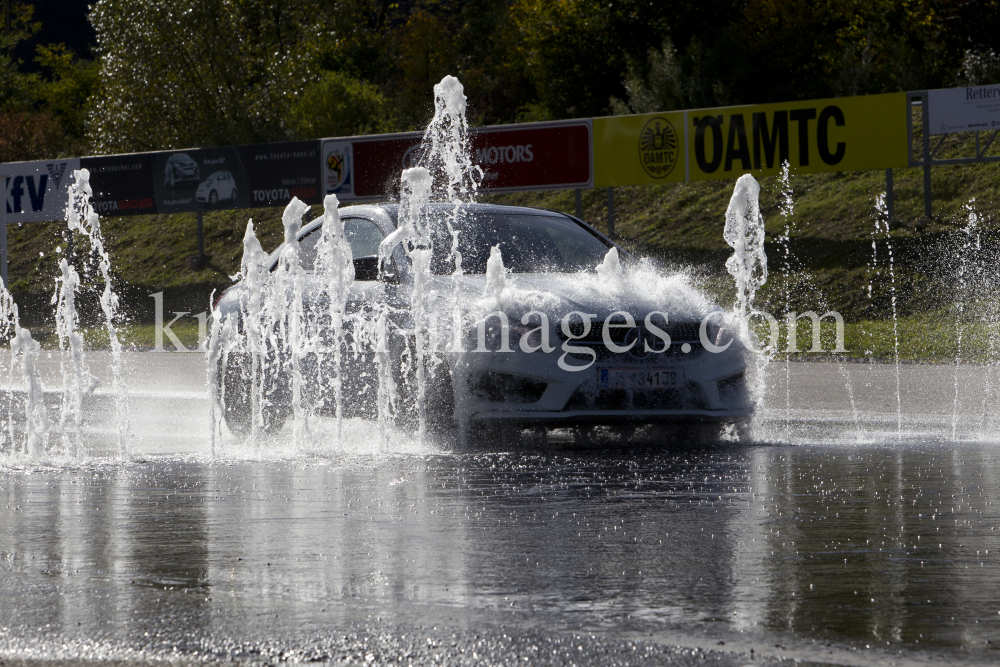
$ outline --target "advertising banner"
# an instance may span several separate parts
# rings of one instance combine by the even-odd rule
[[[284,206],[295,196],[309,204],[320,203],[317,162],[318,148],[316,141],[307,141],[162,152],[153,154],[152,179],[157,212],[165,213],[275,206]]]
[[[496,192],[541,189],[585,188],[594,186],[591,153],[591,123],[588,119],[562,122],[512,125],[469,129],[469,141],[472,163],[484,169],[480,189]],[[323,141],[322,154],[325,193],[336,193],[341,200],[391,197],[397,195],[401,170],[420,164],[423,157],[421,150],[422,133],[410,133]]]
[[[685,112],[666,112],[653,114],[599,118],[594,119],[594,178],[596,187],[607,187],[615,185],[635,185],[682,181],[686,180],[685,160],[686,156],[684,136]]]
[[[787,160],[795,173],[881,169],[908,166],[905,93],[890,94],[731,107],[595,119],[595,187],[602,187],[688,180],[734,179],[747,172],[759,176],[779,174],[782,162]],[[672,149],[675,142],[682,142],[684,153]]]
[[[593,186],[592,151],[592,125],[590,119],[584,120],[503,126],[469,130],[473,164],[479,165],[484,172],[481,188],[494,192],[546,189],[588,188]]]
[[[417,165],[413,155],[420,146],[422,135],[418,133],[368,139],[352,140],[353,161],[351,165],[351,175],[354,185],[354,197],[360,199],[379,198],[398,195],[401,170]]]
[[[90,182],[93,193],[91,201],[94,210],[100,215],[122,216],[154,213],[158,211],[154,199],[154,181],[153,174],[154,154],[147,153],[80,158],[79,167],[90,170]]]
[[[80,168],[80,158],[70,158],[62,160],[33,162],[11,163],[0,165],[0,175],[5,175],[6,220],[7,224],[64,219],[68,200],[68,189],[73,171]]]
[[[780,173],[782,161],[788,160],[793,171],[799,173],[885,169],[908,166],[905,93],[888,94],[688,111],[688,144],[690,180],[733,179],[744,173],[775,175]]]
[[[308,141],[272,143],[241,146],[237,149],[248,184],[249,207],[285,206],[294,196],[308,204],[322,203],[320,172],[318,168],[319,141]]]
[[[982,86],[948,89],[928,90],[928,106],[930,135],[981,130],[995,130],[1000,128],[1000,85],[986,85]]]
[[[341,201],[355,198],[353,172],[353,151],[351,142],[342,140],[327,140],[322,142],[322,146],[320,151],[322,180],[321,185],[324,195],[336,194]]]

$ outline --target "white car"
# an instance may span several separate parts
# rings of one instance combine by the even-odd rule
[[[176,153],[169,156],[166,162],[165,171],[165,185],[169,188],[173,188],[179,183],[194,181],[198,181],[199,177],[199,168],[197,163],[186,153]]]
[[[219,171],[210,175],[206,180],[199,184],[196,194],[196,200],[201,203],[207,203],[211,206],[215,206],[220,200],[235,201],[237,196],[237,189],[236,182],[231,173],[227,171]]]
[[[378,245],[397,228],[398,204],[348,206],[339,211],[354,258],[355,280],[349,290],[343,397],[343,414],[371,418],[377,416],[378,372],[373,342],[362,334],[364,318],[379,308],[393,313],[388,349],[397,398],[393,408],[397,421],[410,427],[416,423],[416,341],[413,303],[422,297],[425,324],[426,420],[429,430],[536,429],[603,426],[630,428],[650,423],[704,425],[714,429],[747,421],[753,409],[747,393],[745,349],[720,325],[722,310],[708,302],[680,276],[664,276],[648,262],[635,259],[594,228],[569,215],[546,210],[465,203],[456,217],[453,205],[426,204],[434,244],[427,278],[415,282],[413,265],[403,244],[394,245],[379,267]],[[233,432],[244,433],[250,426],[249,360],[231,354],[219,374],[225,421]],[[264,421],[267,428],[279,427],[290,413],[288,366],[272,359]],[[316,414],[333,414],[333,397],[315,362],[304,366],[306,396]],[[239,282],[223,294],[217,307],[223,319],[245,317],[246,288]],[[314,264],[323,218],[304,226],[299,234],[301,264],[308,269]],[[318,285],[306,286],[304,301],[307,310],[319,311],[326,307]],[[447,219],[457,231],[462,273],[457,276]],[[460,350],[455,347],[455,305],[461,306]],[[270,257],[272,272],[278,261],[280,247]],[[433,328],[440,323],[445,331],[435,337]],[[504,271],[496,270],[501,257]]]

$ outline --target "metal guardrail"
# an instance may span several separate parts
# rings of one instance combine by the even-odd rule
[[[906,96],[907,108],[908,163],[911,168],[923,167],[924,173],[924,213],[927,218],[932,217],[931,167],[936,166],[1000,162],[1000,155],[986,155],[997,137],[1000,130],[984,131],[975,130],[975,157],[935,159],[935,155],[950,134],[942,134],[932,148],[928,95],[928,91],[909,91]],[[921,160],[916,160],[914,146],[914,107],[921,107]],[[891,170],[887,170],[887,181],[891,192]],[[988,134],[984,142],[980,134]]]

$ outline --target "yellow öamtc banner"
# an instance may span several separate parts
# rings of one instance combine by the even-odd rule
[[[602,187],[688,180],[734,179],[745,173],[761,176],[778,174],[785,160],[796,173],[884,169],[908,166],[905,93],[888,94],[706,109],[594,119],[594,161],[595,187]],[[650,126],[658,117],[670,122],[674,133],[684,141],[684,151],[678,151],[670,169],[655,170],[656,166],[672,157],[669,153],[643,149],[649,146]]]
[[[665,112],[665,113],[599,118],[593,120],[593,151],[595,187],[685,181],[684,112]]]

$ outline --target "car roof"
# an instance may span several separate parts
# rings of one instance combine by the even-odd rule
[[[557,217],[567,217],[562,213],[549,210],[530,207],[503,205],[474,202],[464,202],[459,205],[465,211],[470,211],[476,213],[508,215],[523,215],[527,214],[540,216]],[[422,205],[426,210],[435,211],[449,211],[455,209],[455,204],[448,202],[431,202]],[[385,204],[374,204],[384,210],[396,224],[401,204],[397,203],[387,203]]]
[[[401,205],[395,202],[387,203],[375,203],[349,204],[338,209],[341,217],[357,216],[372,219],[388,219],[394,229],[398,223],[398,212]],[[522,215],[534,215],[543,217],[570,218],[567,214],[553,210],[519,206],[502,205],[474,202],[465,202],[460,205],[465,210],[485,214]],[[321,227],[324,218],[322,214],[310,222],[303,224],[297,236],[300,238]],[[448,202],[430,202],[422,205],[431,210],[450,211],[456,205]],[[269,264],[273,264],[283,243],[269,254]],[[592,230],[602,237],[600,232]]]
[[[520,215],[530,215],[565,218],[569,215],[557,211],[528,207],[469,202],[461,204],[462,210],[485,214]],[[381,214],[388,217],[394,228],[398,223],[398,213],[401,205],[397,203],[368,203],[348,205],[338,209],[341,217],[356,215],[363,217],[369,217],[373,214]],[[422,205],[428,209],[434,211],[449,211],[454,208],[455,204],[444,202],[430,202]],[[322,224],[323,219],[321,215],[315,219],[303,225],[300,232],[300,236],[310,232]]]

